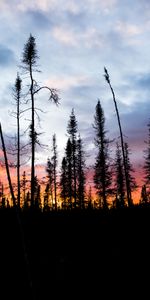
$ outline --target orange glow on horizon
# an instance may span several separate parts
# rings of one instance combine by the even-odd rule
[[[46,184],[46,175],[45,166],[41,165],[36,165],[35,168],[36,174],[38,179],[41,186],[41,194],[43,197]],[[86,195],[88,199],[89,189],[90,185],[91,186],[92,192],[92,200],[95,201],[96,201],[97,197],[96,192],[94,188],[93,177],[93,169],[90,169],[86,175],[87,175]],[[4,195],[9,196],[9,190],[7,178],[5,169],[6,168],[1,166],[0,169],[0,184],[3,184],[4,188]],[[138,185],[138,187],[136,191],[132,192],[132,197],[134,204],[138,204],[140,200],[141,189],[142,183],[142,178],[139,176],[135,178]],[[28,180],[27,189],[28,191],[30,188],[30,166],[23,166],[25,167],[21,167],[20,173],[21,173],[20,179],[22,180],[22,175],[25,170],[26,172],[26,179]],[[16,169],[14,168],[10,168],[10,172],[13,186],[14,186],[14,190],[16,194],[17,188],[17,180]],[[58,199],[59,197],[59,188],[58,190]],[[111,203],[113,199],[114,201],[114,196],[111,200]]]

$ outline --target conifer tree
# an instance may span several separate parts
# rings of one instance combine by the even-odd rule
[[[72,147],[72,166],[73,170],[72,175],[72,179],[73,185],[72,183],[73,193],[74,201],[74,205],[76,208],[77,192],[77,136],[76,138],[77,130],[77,123],[76,118],[74,113],[74,109],[72,109],[72,110],[68,124],[67,131],[69,135]]]
[[[146,187],[146,185],[144,184],[141,189],[141,193],[140,204],[145,205],[149,202],[149,199]]]
[[[137,185],[135,179],[133,175],[134,170],[130,161],[130,156],[129,158],[130,153],[127,141],[124,145],[125,155],[126,170],[128,183],[129,197],[130,204],[132,203],[133,205],[132,192],[133,191],[137,188]]]
[[[98,102],[96,106],[94,120],[94,127],[96,135],[95,140],[95,144],[97,148],[98,154],[97,152],[96,162],[94,168],[94,181],[96,190],[99,197],[99,201],[100,203],[102,199],[102,205],[104,209],[108,209],[108,199],[107,201],[108,196],[112,193],[111,185],[112,181],[112,175],[110,170],[109,151],[109,146],[110,142],[109,141],[106,137],[105,124],[105,119],[103,110],[100,102],[98,99]]]
[[[80,134],[79,137],[77,141],[77,197],[78,195],[79,206],[81,209],[84,208],[85,204],[85,186],[86,182],[85,171],[85,154],[83,150],[83,146],[81,136],[80,138]]]
[[[147,149],[143,152],[145,152],[145,156],[144,159],[145,157],[144,168],[144,174],[145,172],[144,180],[147,187],[150,188],[150,120],[147,126],[148,126],[148,140],[146,141],[147,147]]]
[[[54,184],[53,169],[54,169],[53,164],[50,158],[47,159],[47,164],[46,169],[48,181],[49,187],[49,191],[51,202],[52,210],[53,208],[53,203],[54,195],[53,197],[54,191]]]
[[[124,207],[125,203],[125,182],[123,166],[121,151],[119,146],[117,142],[116,146],[116,150],[115,165],[115,181],[116,199],[116,206],[119,207]]]
[[[67,171],[67,162],[65,157],[63,157],[61,165],[60,183],[60,196],[62,200],[62,206],[65,210],[66,208],[67,200],[68,190],[68,186]]]
[[[28,203],[26,201],[26,186],[27,182],[26,175],[26,171],[24,171],[22,177],[22,185],[23,199],[23,206],[27,208],[28,207]]]
[[[17,110],[16,114],[17,122],[17,202],[19,208],[20,206],[20,107],[21,95],[22,85],[22,81],[18,73],[17,76],[15,83],[14,90],[14,97],[16,102]]]
[[[57,209],[57,166],[58,162],[57,155],[57,150],[56,139],[56,135],[54,134],[52,138],[53,142],[52,149],[53,155],[51,159],[52,160],[53,170],[53,177],[54,193],[55,209],[56,211]]]
[[[92,188],[90,184],[88,194],[88,200],[87,198],[88,202],[88,208],[91,209],[92,207]]]
[[[73,207],[72,206],[73,196],[73,175],[72,158],[72,144],[70,140],[70,138],[68,138],[66,147],[65,151],[66,165],[67,163],[66,171],[67,187],[67,195],[69,208]]]
[[[49,187],[49,183],[47,183],[46,186],[44,194],[44,208],[43,209],[44,211],[48,211],[49,209],[49,192],[50,188]]]

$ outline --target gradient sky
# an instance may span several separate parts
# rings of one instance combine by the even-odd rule
[[[84,143],[87,156],[87,165],[92,164],[95,156],[94,135],[92,124],[94,120],[95,108],[98,99],[100,99],[106,118],[106,126],[110,138],[117,139],[119,134],[115,112],[111,94],[103,75],[104,65],[108,70],[116,95],[121,116],[122,128],[132,153],[131,158],[137,177],[142,175],[143,151],[146,146],[144,142],[147,137],[147,125],[150,115],[149,109],[150,103],[150,1],[144,0],[72,0],[0,0],[0,72],[1,76],[0,85],[0,107],[2,127],[6,137],[15,134],[15,121],[8,112],[15,108],[12,104],[13,100],[12,91],[17,72],[24,78],[19,67],[22,55],[23,48],[29,37],[30,33],[36,38],[38,53],[40,57],[39,68],[42,72],[34,76],[42,85],[46,84],[59,90],[61,100],[58,108],[52,103],[48,103],[46,93],[41,93],[37,99],[36,106],[42,109],[48,113],[40,113],[41,121],[41,132],[45,132],[41,138],[42,143],[51,145],[52,135],[56,132],[59,160],[62,158],[67,139],[66,130],[70,114],[73,107],[78,123],[78,128]],[[51,152],[39,150],[36,156],[36,164],[44,164]],[[28,124],[24,116],[21,121],[22,128],[26,128]],[[22,85],[26,85],[25,79]]]

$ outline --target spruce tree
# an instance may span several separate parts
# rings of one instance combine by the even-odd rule
[[[108,209],[108,197],[112,192],[111,186],[112,182],[112,176],[110,168],[109,151],[109,146],[110,142],[109,141],[106,137],[105,124],[105,119],[103,110],[100,102],[98,99],[98,102],[96,106],[94,120],[94,127],[96,135],[95,139],[95,143],[98,153],[97,151],[96,162],[94,168],[94,181],[96,190],[99,197],[99,201],[100,203],[102,199],[102,205],[104,209]]]

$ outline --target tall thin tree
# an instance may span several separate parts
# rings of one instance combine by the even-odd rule
[[[16,114],[17,122],[17,195],[17,203],[19,208],[20,206],[20,105],[21,95],[22,85],[22,81],[18,73],[17,76],[15,83],[14,90],[14,97],[16,102],[17,110]]]
[[[35,205],[34,204],[34,188],[35,168],[35,147],[37,142],[40,143],[37,140],[37,133],[35,129],[35,110],[36,112],[35,103],[35,95],[39,93],[39,91],[43,89],[47,89],[50,93],[49,99],[54,101],[54,103],[58,104],[59,100],[59,98],[56,90],[45,86],[40,87],[37,83],[33,76],[33,73],[37,71],[37,61],[39,58],[36,45],[35,38],[30,34],[29,38],[27,42],[24,46],[24,49],[22,57],[22,62],[23,66],[22,66],[26,73],[28,73],[30,78],[30,86],[29,91],[31,99],[31,123],[30,127],[31,147],[31,206]]]
[[[107,70],[104,66],[104,74],[105,72],[104,76],[109,86],[112,93],[114,103],[117,117],[119,129],[120,133],[121,145],[122,150],[123,162],[125,177],[126,186],[127,196],[128,205],[131,206],[133,204],[131,199],[130,197],[130,193],[128,183],[128,177],[126,165],[125,154],[124,143],[122,130],[121,123],[120,119],[119,112],[116,100],[115,94],[111,84],[109,75]]]

